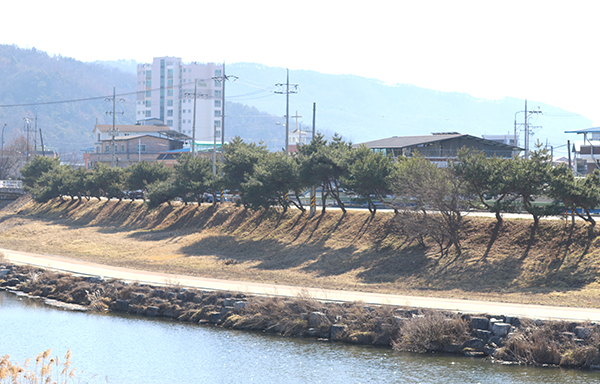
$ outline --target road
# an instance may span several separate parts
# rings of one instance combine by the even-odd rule
[[[22,252],[4,249],[0,249],[6,259],[15,264],[25,264],[75,274],[119,279],[132,282],[136,281],[143,284],[161,285],[174,284],[206,290],[223,290],[241,292],[251,295],[267,295],[288,297],[301,295],[320,300],[345,302],[362,301],[367,304],[403,306],[418,308],[428,308],[455,311],[466,313],[483,313],[540,319],[579,321],[600,321],[600,308],[563,307],[506,303],[468,300],[425,297],[335,290],[227,280],[152,272],[116,267],[57,256]]]

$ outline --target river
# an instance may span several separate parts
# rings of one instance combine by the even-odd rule
[[[0,291],[0,355],[10,355],[12,361],[21,364],[28,358],[35,358],[37,354],[51,348],[54,355],[62,356],[70,348],[73,354],[72,361],[78,373],[77,378],[86,383],[158,383],[286,383],[516,383],[581,383],[600,382],[600,373],[552,368],[537,368],[502,365],[460,356],[422,355],[395,352],[389,349],[357,346],[303,339],[294,339],[256,333],[227,330],[194,324],[121,315],[71,312],[48,307],[36,301]]]

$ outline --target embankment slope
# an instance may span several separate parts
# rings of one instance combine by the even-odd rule
[[[495,241],[491,242],[495,219],[467,217],[462,237],[462,253],[441,256],[438,245],[426,239],[421,243],[409,226],[392,213],[379,212],[373,217],[366,212],[354,211],[343,214],[339,211],[331,211],[309,219],[307,214],[293,209],[285,213],[278,210],[253,211],[233,206],[164,205],[152,211],[139,201],[76,201],[56,199],[48,203],[20,202],[7,206],[0,214],[0,248],[59,255],[111,265],[162,272],[292,285],[389,293],[490,300],[523,303],[599,307],[600,300],[598,239],[589,239],[584,224],[557,220],[543,221],[531,240],[531,220],[505,220]]]

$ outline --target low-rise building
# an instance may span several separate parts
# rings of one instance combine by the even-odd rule
[[[572,149],[573,155],[573,170],[577,173],[583,175],[591,173],[596,169],[600,169],[600,127],[592,127],[579,130],[569,131],[565,131],[565,133],[577,133],[584,140],[574,140]]]
[[[114,131],[112,125],[96,125],[93,132],[95,140],[94,151],[84,154],[85,168],[90,169],[97,163],[105,163],[112,166],[125,167],[143,160],[153,162],[158,160],[159,154],[168,151],[182,149],[192,140],[189,136],[173,130],[164,125],[137,125],[116,125]]]
[[[448,159],[452,159],[457,157],[459,151],[463,148],[471,149],[484,152],[486,156],[491,157],[495,156],[505,158],[510,158],[519,153],[522,149],[516,146],[489,140],[466,134],[460,134],[456,132],[450,132],[446,133],[435,133],[430,135],[412,136],[397,136],[363,143],[355,144],[354,147],[364,145],[374,151],[383,153],[394,158],[402,156],[409,157],[417,153],[429,160],[436,163],[440,166],[445,166]]]

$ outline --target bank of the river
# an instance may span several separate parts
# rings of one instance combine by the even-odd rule
[[[546,365],[592,369],[600,369],[599,343],[600,339],[600,325],[570,322],[535,321],[513,317],[483,315],[475,316],[436,311],[382,306],[368,306],[363,303],[349,303],[345,304],[321,302],[308,297],[283,298],[269,297],[255,297],[233,292],[212,292],[181,288],[175,285],[160,287],[89,277],[80,277],[32,267],[6,264],[0,267],[0,285],[3,289],[43,300],[47,304],[71,310],[114,311],[149,317],[160,317],[233,329],[257,331],[291,337],[304,337],[355,344],[384,346],[414,352],[444,352],[521,364]]]
[[[466,225],[462,235],[462,253],[440,256],[438,245],[430,239],[420,239],[410,224],[392,213],[379,212],[373,217],[366,212],[329,212],[309,218],[307,214],[293,209],[285,213],[275,210],[256,212],[233,206],[165,205],[150,211],[141,201],[76,201],[56,199],[44,204],[20,201],[0,211],[0,248],[58,255],[115,266],[165,273],[322,288],[519,303],[588,307],[600,307],[600,285],[598,281],[600,266],[599,239],[588,239],[584,222],[576,222],[574,226],[563,220],[542,221],[535,235],[531,240],[531,220],[505,220],[497,235],[493,235],[496,220],[488,218],[466,217]]]

